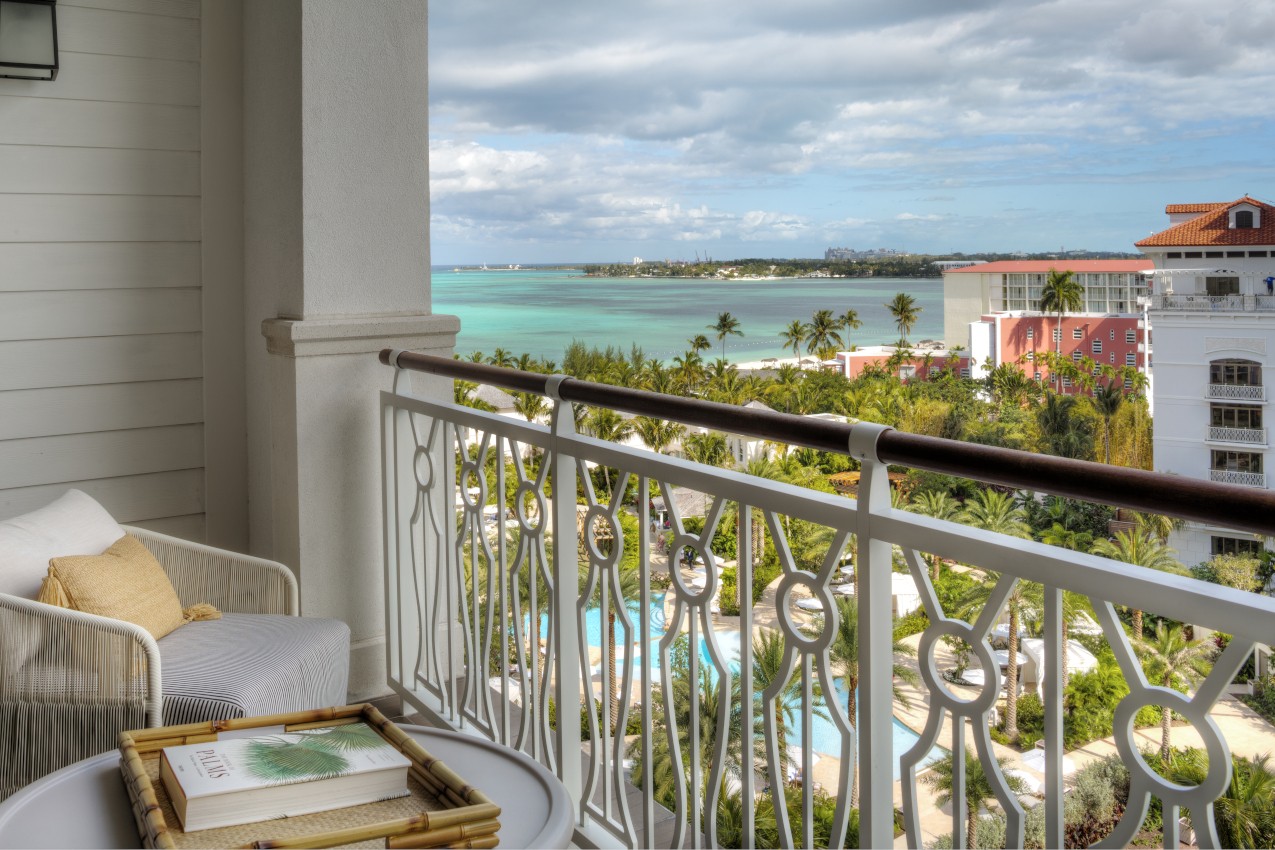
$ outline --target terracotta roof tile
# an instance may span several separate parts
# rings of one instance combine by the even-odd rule
[[[1258,245],[1275,245],[1275,207],[1251,197],[1246,196],[1229,203],[1189,205],[1174,205],[1186,207],[1209,207],[1207,211],[1190,220],[1178,224],[1135,243],[1136,247],[1231,246]],[[1229,210],[1240,203],[1251,204],[1261,210],[1261,226],[1256,228],[1233,229],[1229,227]],[[1184,212],[1195,210],[1177,210]]]
[[[1166,205],[1165,214],[1190,213],[1199,213],[1211,211],[1220,208],[1224,208],[1230,206],[1222,201],[1221,203],[1200,203],[1172,204]]]

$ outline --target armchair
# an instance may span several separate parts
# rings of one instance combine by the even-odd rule
[[[156,641],[149,632],[131,623],[49,605],[0,590],[0,800],[52,770],[115,747],[117,734],[125,729],[293,711],[346,703],[350,631],[341,621],[298,617],[297,583],[290,570],[280,564],[125,526],[116,527],[142,541],[163,567],[184,606],[207,601],[222,611],[221,619],[189,623]],[[0,574],[4,568],[5,552],[0,548]]]

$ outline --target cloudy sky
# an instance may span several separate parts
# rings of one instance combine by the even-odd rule
[[[443,264],[756,257],[821,257],[826,247],[893,248],[924,252],[1084,249],[1132,251],[1132,242],[1166,226],[1165,203],[1232,200],[1247,193],[1275,203],[1275,3],[1230,0],[590,0],[430,0],[432,261]]]

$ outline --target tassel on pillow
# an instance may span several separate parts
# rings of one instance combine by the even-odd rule
[[[220,619],[222,615],[220,611],[212,605],[207,603],[200,603],[187,607],[183,612],[183,623],[206,621]]]
[[[66,591],[52,569],[43,581],[36,601],[62,608],[73,608],[72,603]]]

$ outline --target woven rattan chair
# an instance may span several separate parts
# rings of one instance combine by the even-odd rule
[[[45,774],[81,759],[114,748],[120,730],[301,710],[346,703],[350,629],[341,621],[298,617],[298,589],[292,572],[280,564],[126,526],[116,527],[142,541],[163,567],[184,606],[208,602],[222,611],[221,619],[190,623],[156,641],[149,632],[130,623],[48,605],[0,591],[0,800]]]

